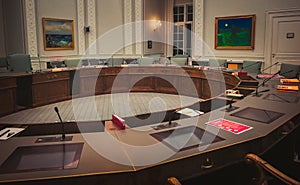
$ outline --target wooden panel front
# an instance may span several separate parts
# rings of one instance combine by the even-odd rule
[[[106,93],[116,93],[125,92],[129,92],[130,80],[128,79],[128,75],[116,75],[118,76],[112,75],[106,75],[108,76],[103,76],[103,84],[104,82],[103,88],[103,92]]]
[[[70,98],[70,87],[69,76],[69,72],[65,71],[64,72],[46,73],[44,73],[33,75],[32,80],[32,106],[38,106],[56,102],[64,100]]]
[[[221,82],[211,80],[203,79],[202,82],[202,98],[205,99],[206,99],[217,96],[225,92],[226,88],[226,84]]]
[[[70,76],[68,71],[64,71],[62,72],[55,72],[51,73],[51,72],[36,74],[33,75],[32,82],[33,84],[42,83],[50,82],[60,80],[69,80],[69,76]]]
[[[180,84],[178,89],[178,93],[182,95],[194,97],[201,97],[202,93],[202,91],[201,87],[202,83],[200,78],[199,78],[181,77],[179,79],[179,84]]]
[[[178,78],[176,76],[166,75],[155,76],[155,91],[157,92],[171,94],[178,94],[176,87],[177,89],[178,87]]]
[[[130,91],[133,92],[154,92],[155,90],[155,77],[147,75],[131,75],[130,78],[130,87],[131,87]]]
[[[16,103],[16,97],[15,99],[16,91],[16,79],[14,78],[0,78],[0,116],[2,116],[11,113],[15,111]]]

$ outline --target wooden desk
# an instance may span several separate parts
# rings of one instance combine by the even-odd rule
[[[206,99],[217,96],[225,91],[225,89],[236,87],[240,80],[228,73],[217,70],[200,70],[195,68],[170,66],[141,66],[139,67],[117,67],[95,68],[88,68],[78,69],[75,73],[79,73],[80,85],[80,96],[87,96],[111,93],[128,92],[154,92],[172,94],[177,94],[202,98],[202,99]]]
[[[33,74],[29,76],[22,76],[17,78],[17,101],[18,105],[26,107],[34,107],[48,104],[68,99],[70,98],[70,80],[69,82],[70,76],[69,71],[63,71],[61,72],[48,72]]]
[[[0,77],[0,116],[8,114],[14,112],[16,108],[16,78],[14,77]]]
[[[137,184],[147,185],[154,184],[163,184],[168,177],[175,176],[180,179],[195,174],[205,173],[236,161],[244,159],[246,153],[261,153],[268,147],[284,136],[290,129],[286,124],[292,122],[299,125],[299,93],[288,94],[284,93],[279,95],[293,96],[297,101],[293,102],[277,101],[267,99],[265,94],[259,97],[253,96],[248,96],[235,104],[240,108],[232,112],[224,112],[224,107],[221,107],[198,117],[186,118],[178,120],[179,127],[196,126],[201,129],[212,132],[215,129],[208,127],[206,123],[212,119],[216,119],[216,115],[220,115],[222,118],[254,127],[250,130],[238,135],[222,130],[217,130],[216,135],[225,140],[213,143],[203,148],[195,147],[180,151],[174,151],[166,145],[154,139],[151,134],[158,132],[152,128],[153,125],[162,123],[151,122],[142,126],[134,127],[123,130],[114,130],[111,132],[104,132],[68,133],[68,135],[73,135],[73,140],[67,143],[84,143],[82,154],[79,165],[77,169],[67,170],[34,171],[21,173],[0,174],[0,183],[7,184],[53,184],[54,181],[59,184],[74,185],[85,183],[86,184],[122,184],[126,185]],[[35,143],[36,139],[41,136],[35,135],[23,137],[13,137],[6,141],[0,143],[1,152],[0,159],[1,165],[15,149],[20,146],[24,146],[43,145],[43,143]],[[232,113],[243,110],[248,107],[278,112],[283,114],[281,117],[268,124],[253,120],[240,117],[233,116]],[[218,79],[220,74],[212,71],[205,73],[198,70],[187,70],[190,77],[201,83],[196,83],[201,87],[201,92],[205,90],[202,81],[206,78],[213,80],[216,84],[221,83]],[[225,74],[225,78],[226,86],[234,86],[237,79]],[[201,168],[208,157],[213,163],[212,169],[207,169]],[[270,89],[270,93],[277,94],[274,84],[268,83]],[[162,160],[155,163],[146,163],[146,160],[154,160],[157,158]],[[188,77],[178,73],[178,79]],[[166,152],[170,152],[169,156],[161,158]],[[123,162],[114,161],[111,157],[115,157]],[[109,155],[105,155],[101,152],[109,151]],[[95,128],[103,127],[100,122]],[[106,91],[110,86],[103,86]],[[143,75],[141,74],[135,74],[131,73],[131,75]],[[50,145],[58,143],[46,143]],[[162,76],[169,74],[158,74]],[[153,86],[155,91],[157,86]],[[143,149],[147,149],[143,154]]]

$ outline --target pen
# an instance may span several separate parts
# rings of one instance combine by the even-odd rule
[[[8,133],[9,131],[10,133],[10,130],[6,130],[5,132],[0,135],[0,137],[1,137]]]

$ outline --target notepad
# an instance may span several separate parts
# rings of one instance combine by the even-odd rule
[[[20,132],[24,130],[24,128],[6,128],[0,131],[0,140],[6,140],[12,137]]]
[[[205,113],[197,110],[194,110],[189,108],[186,108],[182,109],[175,112],[186,115],[191,117],[200,116],[198,115],[203,114]]]

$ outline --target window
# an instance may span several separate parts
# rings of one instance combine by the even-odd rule
[[[173,55],[191,55],[192,48],[191,39],[192,24],[193,18],[193,5],[189,4],[184,4],[186,5],[179,5],[174,7],[174,16],[173,14],[174,19],[175,27],[174,25],[173,46]]]

